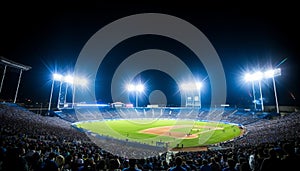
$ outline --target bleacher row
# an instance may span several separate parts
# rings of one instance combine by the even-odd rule
[[[223,120],[240,121],[244,119],[249,123],[246,127],[247,133],[243,136],[232,141],[220,143],[220,149],[215,150],[188,152],[180,152],[176,153],[168,152],[156,155],[151,151],[145,149],[137,151],[140,148],[131,148],[127,146],[116,144],[116,141],[104,141],[100,146],[84,134],[70,127],[71,123],[57,117],[47,117],[39,115],[17,106],[4,105],[0,104],[0,123],[1,127],[0,132],[0,170],[7,171],[13,170],[40,171],[49,160],[53,161],[60,171],[64,170],[73,171],[88,169],[96,171],[111,170],[117,169],[121,170],[128,167],[128,154],[132,154],[133,158],[137,158],[136,165],[143,171],[151,171],[155,170],[167,171],[175,165],[175,157],[180,156],[184,159],[184,166],[189,170],[200,171],[203,165],[205,160],[210,164],[214,161],[220,164],[221,169],[226,169],[229,165],[229,161],[234,161],[236,168],[245,171],[242,166],[247,166],[246,171],[262,171],[265,165],[263,161],[269,157],[269,151],[274,150],[277,160],[271,164],[278,170],[295,170],[299,169],[300,155],[300,116],[299,112],[295,112],[271,119],[261,119],[253,114],[247,112],[241,113],[235,110],[226,110],[222,113],[217,110],[213,111],[209,114],[203,109],[198,113],[201,117],[206,113],[206,119],[210,119],[209,116],[215,115],[222,116]],[[160,113],[167,115],[183,116],[182,111],[171,109]],[[109,113],[105,113],[107,118],[111,117],[116,114],[121,117],[125,113],[117,112],[114,108]],[[144,109],[139,108],[135,111],[142,112],[145,116],[158,114],[151,109],[144,114]],[[113,147],[114,151],[108,152],[104,150],[106,146]],[[186,109],[185,114],[193,117],[191,110]],[[65,159],[64,162],[60,162],[59,158]],[[151,163],[151,167],[146,166],[147,163]],[[134,117],[139,116],[139,112]],[[119,161],[118,165],[114,162]],[[237,120],[239,116],[241,120]]]
[[[244,111],[243,109],[229,108],[211,108],[213,109],[205,108],[200,109],[198,108],[174,108],[170,107],[166,108],[122,108],[100,107],[102,108],[94,107],[80,107],[82,108],[69,109],[61,109],[61,111],[57,111],[55,112],[57,116],[72,123],[80,121],[102,120],[123,119],[151,118],[159,119],[157,118],[170,119],[187,119],[196,120],[213,121],[217,121],[235,123],[246,125],[250,123],[253,123],[263,118],[268,116],[269,113],[261,113],[249,111]]]

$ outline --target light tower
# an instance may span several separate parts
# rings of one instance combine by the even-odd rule
[[[276,105],[276,112],[279,113],[279,110],[278,101],[276,88],[275,79],[276,76],[280,76],[281,74],[281,69],[279,68],[275,68],[277,69],[270,69],[264,72],[258,71],[252,74],[248,73],[244,76],[244,78],[246,82],[250,82],[251,80],[252,86],[253,95],[254,99],[254,105],[256,110],[256,103],[254,86],[254,82],[257,81],[258,81],[260,94],[261,106],[261,110],[264,111],[264,107],[263,100],[261,84],[261,80],[265,79],[272,78],[273,84],[274,93]]]
[[[180,85],[180,89],[185,93],[186,103],[186,107],[188,106],[192,106],[192,107],[196,106],[200,105],[199,106],[201,109],[201,90],[203,86],[202,82],[186,82],[188,83],[183,83]],[[200,103],[198,104],[198,105],[194,104],[197,102],[196,101]],[[195,90],[198,93],[196,93],[197,95],[195,96]],[[186,94],[189,94],[193,97],[191,97]],[[189,101],[192,101],[190,104]]]
[[[63,76],[59,74],[55,73],[52,75],[53,79],[52,77],[52,82],[50,96],[48,107],[48,115],[50,113],[51,107],[52,98],[54,86],[55,81],[61,81],[61,80]]]
[[[135,92],[135,100],[136,98],[135,102],[136,102],[135,106],[138,107],[138,99],[139,93],[143,92],[145,87],[144,86],[144,85],[140,83],[138,84],[128,84],[127,87],[127,91],[130,92]]]
[[[272,69],[268,70],[264,73],[264,77],[267,78],[272,78],[273,86],[274,93],[276,106],[276,112],[279,113],[279,108],[277,94],[276,87],[275,78],[276,76],[280,76],[281,74],[281,69],[279,68],[275,68],[277,69]]]

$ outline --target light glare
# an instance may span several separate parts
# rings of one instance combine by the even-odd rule
[[[201,89],[203,85],[202,82],[198,82],[197,81],[196,86],[199,91]]]
[[[63,77],[61,74],[54,73],[53,75],[53,79],[56,81],[61,81]]]
[[[128,84],[127,86],[127,90],[130,91],[134,91],[135,90],[135,86],[132,84]]]
[[[73,84],[74,80],[72,76],[70,75],[68,75],[64,77],[64,81],[68,83]]]
[[[135,85],[133,84],[128,84],[127,86],[127,90],[130,91],[134,91],[143,92],[144,90],[144,85],[142,84]]]
[[[145,91],[144,90],[144,85],[140,84],[139,84],[135,87],[136,89],[136,91],[141,92]]]
[[[184,91],[189,91],[200,90],[203,86],[202,82],[198,82],[194,83],[195,82],[191,82],[187,83],[182,83],[180,86],[180,88]]]

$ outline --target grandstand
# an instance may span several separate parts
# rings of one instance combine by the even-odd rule
[[[215,121],[237,123],[245,125],[255,122],[261,119],[268,118],[278,117],[280,115],[272,112],[246,111],[240,108],[233,108],[229,107],[225,108],[214,108],[212,109],[208,108],[170,107],[160,107],[156,108],[140,107],[136,108],[130,107],[120,107],[116,108],[107,106],[103,107],[93,106],[95,107],[87,106],[89,107],[80,106],[82,107],[70,108],[62,108],[58,111],[54,111],[56,115],[61,118],[67,120],[71,122],[86,121],[98,120],[113,119],[131,119],[146,118],[179,119],[187,119],[209,121]]]
[[[52,117],[39,115],[31,112],[24,108],[15,104],[7,103],[0,104],[1,143],[1,156],[5,153],[8,157],[13,147],[20,147],[24,148],[24,155],[28,161],[30,167],[33,167],[33,163],[29,163],[30,157],[29,153],[33,146],[46,158],[47,154],[52,151],[55,155],[62,154],[66,159],[68,155],[74,156],[80,154],[85,155],[84,162],[87,162],[90,156],[100,155],[102,159],[118,158],[123,163],[128,157],[138,159],[139,167],[143,168],[144,159],[151,160],[155,167],[159,167],[154,159],[160,162],[167,161],[166,169],[156,169],[159,170],[167,170],[172,164],[172,160],[178,155],[193,159],[188,163],[191,167],[199,159],[203,157],[209,159],[210,156],[215,154],[218,160],[222,160],[216,154],[228,156],[232,155],[237,163],[238,159],[237,156],[243,154],[247,161],[249,161],[253,152],[262,148],[266,150],[270,147],[276,148],[278,152],[278,157],[284,161],[285,152],[283,144],[292,143],[296,149],[299,149],[300,116],[299,112],[293,112],[283,116],[277,116],[272,118],[262,117],[247,111],[232,108],[228,108],[224,110],[216,109],[212,110],[206,109],[197,110],[190,108],[179,110],[179,108],[120,108],[118,109],[109,107],[100,109],[101,112],[95,113],[99,109],[87,108],[80,108],[76,119],[74,116],[74,110],[67,109],[62,111],[56,116]],[[67,114],[73,117],[75,122],[79,120],[113,119],[118,119],[131,114],[133,118],[140,117],[147,117],[180,118],[184,115],[190,118],[196,117],[197,119],[212,120],[214,115],[220,116],[222,121],[241,124],[245,127],[246,133],[235,139],[214,145],[209,147],[206,152],[202,152],[202,150],[185,152],[169,152],[171,151],[157,153],[152,147],[132,142],[125,142],[108,138],[99,138],[91,133],[85,134],[79,130],[72,127],[72,121],[62,117]],[[0,161],[2,168],[7,168],[10,160],[2,157]],[[100,161],[94,157],[97,167]],[[295,150],[295,154],[299,155],[299,150]],[[222,164],[221,167],[225,168],[227,164]],[[119,168],[127,167],[122,164]],[[194,115],[194,110],[199,115]],[[111,149],[111,151],[107,151],[103,149]],[[48,147],[52,147],[50,152]],[[27,144],[30,146],[23,146]],[[60,153],[56,149],[59,149]],[[106,167],[109,167],[107,163]]]

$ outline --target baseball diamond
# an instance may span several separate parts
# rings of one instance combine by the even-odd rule
[[[233,139],[243,134],[244,130],[240,127],[236,125],[227,123],[218,122],[214,122],[187,120],[165,119],[158,120],[148,119],[141,119],[131,120],[122,119],[118,120],[92,121],[78,122],[74,124],[75,127],[89,131],[101,136],[108,136],[120,140],[136,142],[143,143],[155,146],[156,142],[160,142],[164,143],[167,147],[171,149],[175,149],[178,147],[184,148],[197,147],[201,147],[209,145],[215,144]]]

